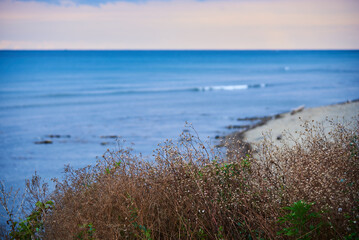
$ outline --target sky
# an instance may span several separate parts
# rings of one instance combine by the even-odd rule
[[[22,0],[0,0],[0,49],[145,49],[302,49],[359,49],[359,0],[40,0],[36,1]]]

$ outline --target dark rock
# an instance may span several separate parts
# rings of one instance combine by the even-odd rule
[[[111,144],[108,142],[101,142],[101,145],[105,146],[106,145]]]
[[[217,135],[216,134],[215,139],[224,139],[225,137],[226,136]]]
[[[274,114],[274,119],[278,119],[283,117],[283,115],[281,114],[276,114],[275,116]]]
[[[276,139],[279,140],[283,139],[282,138],[282,135],[280,135],[282,134],[278,135]]]
[[[304,110],[305,106],[303,105],[300,106],[292,110],[290,114],[293,115]]]
[[[62,136],[58,135],[49,135],[46,137],[53,138],[60,138]]]
[[[244,118],[239,118],[236,120],[241,121],[253,121],[260,120],[263,118],[259,117],[248,117]]]
[[[238,129],[242,127],[239,125],[230,125],[225,128],[230,129]]]
[[[45,137],[54,138],[69,138],[72,136],[68,135],[59,135],[55,134],[57,135],[50,134],[52,135],[48,135]]]
[[[100,138],[117,138],[120,136],[113,135],[110,135],[106,136],[100,136]]]
[[[225,128],[230,129],[241,129],[245,130],[250,128],[252,126],[248,125],[230,125]]]
[[[50,140],[45,140],[43,141],[38,141],[34,143],[36,144],[51,144],[54,142]]]

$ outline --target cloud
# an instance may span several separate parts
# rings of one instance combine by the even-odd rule
[[[5,49],[23,48],[28,49],[306,49],[359,48],[359,20],[358,16],[359,4],[356,0],[279,0],[237,1],[233,0],[213,1],[178,0],[168,1],[153,0],[143,3],[123,1],[117,2],[109,2],[98,6],[88,5],[79,5],[72,2],[63,2],[59,5],[42,2],[24,2],[5,0],[0,3],[0,48]]]
[[[63,5],[69,3],[75,5],[87,5],[98,6],[102,4],[117,2],[121,2],[140,3],[144,3],[150,0],[69,0],[71,1],[67,0],[17,0],[15,1],[22,2],[39,2],[58,5]]]

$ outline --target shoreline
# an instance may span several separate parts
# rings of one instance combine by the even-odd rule
[[[282,140],[286,137],[282,135],[284,131],[288,134],[295,137],[299,131],[304,129],[300,126],[306,121],[312,121],[320,123],[325,123],[326,120],[331,120],[334,122],[340,122],[348,124],[353,128],[353,119],[359,119],[359,99],[352,100],[329,105],[310,108],[305,108],[305,106],[300,106],[288,112],[281,113],[270,116],[246,118],[239,118],[238,121],[249,121],[253,124],[229,126],[226,128],[233,129],[242,129],[222,137],[221,138],[220,143],[217,147],[237,148],[237,149],[241,148],[241,152],[245,155],[250,150],[264,138],[263,133],[271,132],[273,140],[276,145],[280,146]],[[326,129],[325,133],[330,131],[329,123],[323,125]]]

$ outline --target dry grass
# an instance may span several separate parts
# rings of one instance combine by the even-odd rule
[[[254,159],[250,153],[244,157],[241,150],[231,148],[226,157],[203,144],[198,138],[187,133],[182,136],[182,141],[177,144],[167,141],[158,148],[155,163],[145,162],[130,151],[120,147],[118,151],[108,151],[96,165],[76,170],[66,166],[63,181],[55,180],[56,190],[46,197],[38,179],[28,185],[32,192],[32,199],[44,201],[50,199],[54,201],[55,209],[43,215],[44,231],[39,236],[45,239],[274,239],[290,238],[276,235],[284,226],[278,223],[279,217],[285,214],[284,207],[300,200],[316,203],[311,208],[321,214],[321,218],[315,219],[313,223],[322,222],[321,229],[309,233],[313,239],[343,239],[351,233],[359,233],[358,221],[359,179],[359,148],[358,129],[350,130],[341,125],[336,125],[327,137],[320,126],[306,123],[300,140],[294,140],[279,149],[267,138],[259,147]]]

